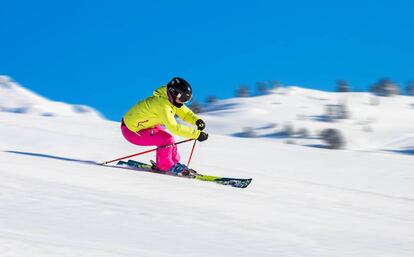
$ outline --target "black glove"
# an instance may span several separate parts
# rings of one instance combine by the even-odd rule
[[[207,140],[208,138],[208,134],[204,132],[200,132],[200,134],[198,138],[196,139],[201,142]]]
[[[204,130],[205,126],[206,126],[205,122],[201,119],[199,119],[196,121],[196,125],[197,127],[200,131]]]

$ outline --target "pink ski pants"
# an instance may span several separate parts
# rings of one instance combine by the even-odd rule
[[[141,146],[155,146],[160,147],[169,144],[175,143],[174,137],[162,128],[159,124],[153,128],[143,129],[136,133],[128,129],[125,125],[121,125],[121,130],[123,135],[126,140],[133,144]],[[156,158],[157,168],[161,170],[168,170],[175,164],[180,161],[180,156],[177,151],[177,145],[172,145],[164,148],[157,149],[156,154]]]

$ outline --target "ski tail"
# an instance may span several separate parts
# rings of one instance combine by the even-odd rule
[[[131,160],[126,161],[128,162],[122,161],[120,161],[116,164],[119,166],[127,166],[135,168],[149,169],[153,169],[153,166],[150,164],[143,163]]]

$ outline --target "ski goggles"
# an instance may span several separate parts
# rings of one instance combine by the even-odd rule
[[[179,93],[178,92],[177,97],[180,101],[180,102],[185,103],[189,102],[191,100],[192,96],[190,93]]]

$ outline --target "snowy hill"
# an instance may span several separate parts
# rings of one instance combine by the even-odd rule
[[[96,119],[96,118],[100,119],[103,117],[99,113],[90,107],[82,105],[71,105],[60,102],[51,101],[28,90],[15,82],[10,78],[6,76],[0,76],[0,112],[6,112],[36,115],[47,116],[71,116],[84,117]]]
[[[414,97],[405,96],[383,97],[375,96],[369,93],[343,93],[325,92],[295,87],[278,88],[267,95],[254,97],[228,99],[219,101],[209,106],[203,114],[212,131],[219,134],[242,136],[247,129],[251,135],[255,135],[257,138],[276,141],[289,141],[299,145],[312,146],[324,145],[318,136],[323,129],[331,128],[339,130],[345,138],[347,149],[394,150],[414,149]],[[331,117],[337,114],[334,108],[344,108],[346,119],[336,119]],[[293,132],[293,136],[283,135],[288,126]],[[307,135],[300,135],[305,131]],[[334,110],[329,113],[329,108]]]
[[[297,93],[300,89],[292,89],[288,92],[254,98],[223,100],[201,117],[208,120],[209,141],[197,143],[191,166],[204,174],[238,177],[253,177],[253,183],[246,189],[238,189],[206,182],[100,166],[93,163],[149,149],[128,144],[121,136],[118,123],[99,119],[85,119],[78,115],[49,117],[0,111],[0,257],[66,257],[80,256],[115,257],[123,256],[168,257],[198,256],[249,257],[331,257],[405,257],[414,256],[414,159],[412,155],[373,151],[336,151],[285,143],[277,138],[260,137],[259,133],[268,134],[267,123],[290,118],[296,119],[298,109],[308,118],[323,110],[319,102],[335,100],[333,94],[316,92]],[[392,149],[403,146],[412,146],[413,140],[408,138],[411,124],[402,123],[394,129],[403,132],[399,139],[385,124],[385,120],[400,119],[381,112],[378,129],[394,139],[389,145]],[[246,138],[227,136],[248,124],[253,124],[259,138]],[[191,144],[178,146],[183,160],[187,160]],[[363,106],[367,96],[348,94],[349,98]],[[388,98],[380,105],[405,106],[404,97],[400,103]],[[305,119],[310,128],[327,123]],[[135,159],[146,162],[154,157],[153,153]],[[352,121],[341,121],[333,124],[356,126]],[[374,142],[382,142],[381,135],[373,133]]]
[[[90,163],[147,149],[130,145],[120,137],[118,124],[107,121],[91,121],[75,118],[52,118],[0,112],[0,256],[17,257],[30,255],[38,257],[73,256],[238,256],[305,256],[310,257],[333,256],[347,256],[351,257],[382,256],[405,257],[414,255],[414,204],[413,171],[414,159],[408,155],[326,150],[253,139],[246,139],[214,135],[207,141],[197,145],[192,166],[205,173],[238,177],[254,177],[254,182],[246,189],[237,189],[204,182],[97,166]],[[188,157],[189,145],[179,147],[184,160]],[[150,155],[137,158],[144,161],[155,157]]]

